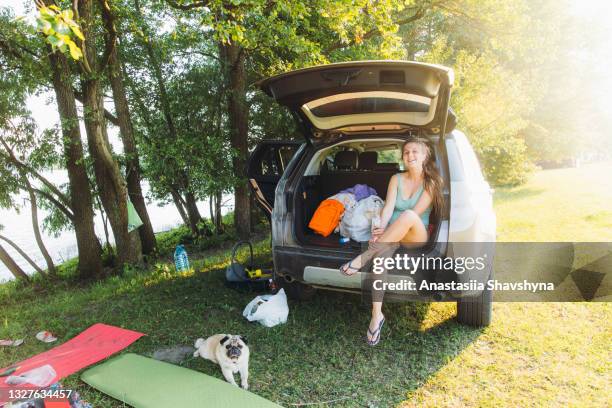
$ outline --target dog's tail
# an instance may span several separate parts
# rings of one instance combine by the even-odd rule
[[[202,338],[198,338],[195,343],[195,346],[196,350],[193,355],[195,357],[196,357],[200,356],[199,349],[205,342],[206,341]]]

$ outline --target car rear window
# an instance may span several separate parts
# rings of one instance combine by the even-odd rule
[[[378,150],[378,158],[377,163],[396,163],[401,165],[401,152],[399,147],[397,147],[392,149]]]
[[[321,117],[327,117],[356,114],[382,113],[389,112],[428,112],[429,108],[429,104],[404,99],[400,99],[377,97],[368,97],[366,98],[356,98],[339,100],[311,108],[311,112],[316,116]]]

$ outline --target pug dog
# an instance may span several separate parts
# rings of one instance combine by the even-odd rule
[[[250,353],[246,338],[238,335],[221,334],[217,334],[204,339],[200,338],[196,340],[195,345],[196,350],[193,355],[196,357],[200,356],[213,362],[220,365],[223,375],[228,382],[233,385],[237,385],[234,379],[234,373],[240,372],[241,382],[241,387],[246,390],[248,387],[248,371],[249,357]]]

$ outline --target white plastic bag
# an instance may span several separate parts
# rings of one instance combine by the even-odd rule
[[[267,327],[272,327],[278,324],[286,323],[289,311],[286,294],[283,288],[275,295],[266,295],[258,296],[251,301],[245,308],[242,315],[249,321],[257,321]]]
[[[55,380],[57,373],[51,365],[49,364],[30,370],[19,375],[15,375],[9,376],[4,383],[11,385],[16,385],[29,384],[41,387],[45,387],[51,384]]]
[[[333,199],[342,203],[344,207],[345,211],[352,209],[357,203],[355,196],[353,193],[339,193],[329,197],[329,199]]]
[[[338,193],[328,198],[333,199],[341,202],[344,206],[344,212],[341,216],[341,219],[345,212],[349,211],[357,205],[357,202],[353,193]],[[334,228],[334,233],[338,233],[340,229],[340,223]]]
[[[360,242],[368,241],[371,237],[371,220],[373,216],[381,211],[384,205],[384,201],[379,197],[375,195],[372,195],[358,202],[356,206],[345,212],[340,224],[340,234],[345,237],[349,237],[353,240]]]

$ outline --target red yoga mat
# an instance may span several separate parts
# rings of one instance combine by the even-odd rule
[[[17,366],[20,368],[11,375],[17,375],[47,364],[51,365],[57,374],[52,383],[64,378],[117,352],[124,349],[145,334],[99,323],[94,325],[67,342],[21,362],[13,364],[9,367]],[[0,377],[0,407],[8,400],[9,390],[13,389],[36,388],[30,385],[22,385],[12,386],[5,383],[7,377]],[[1,372],[10,367],[0,370]]]

